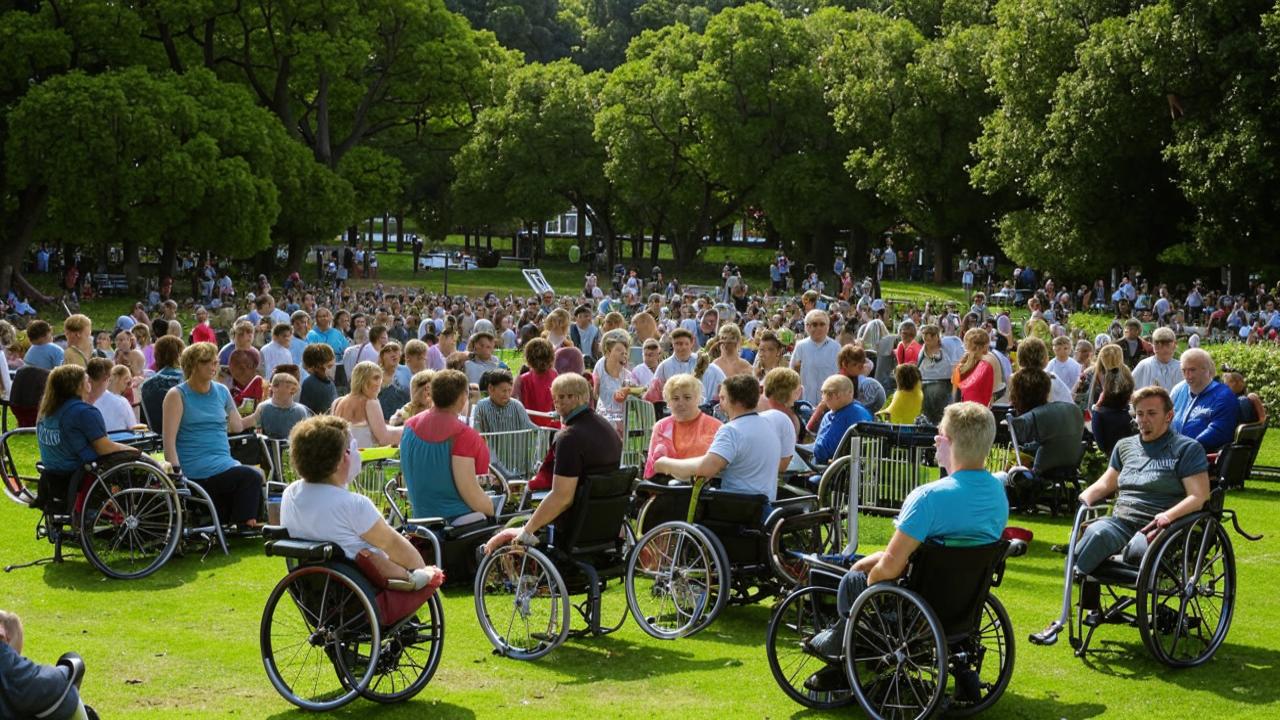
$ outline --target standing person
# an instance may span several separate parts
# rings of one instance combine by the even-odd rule
[[[625,411],[628,388],[637,385],[635,378],[627,366],[629,343],[626,332],[619,330],[606,334],[602,343],[603,355],[593,369],[592,378],[596,384],[597,405],[596,411],[621,429]]]
[[[293,353],[291,347],[293,340],[293,332],[291,326],[286,323],[278,323],[273,326],[271,341],[262,347],[261,352],[264,377],[272,378],[278,365],[294,364]]]
[[[950,403],[953,389],[951,379],[954,368],[958,358],[953,356],[942,342],[941,329],[936,325],[928,324],[921,328],[920,333],[923,343],[917,362],[920,373],[923,401],[921,412],[935,424],[941,421],[945,407]]]
[[[897,256],[892,244],[892,237],[886,239],[886,245],[883,254],[883,260],[885,275],[891,280],[896,280],[896,274]]]
[[[985,330],[978,328],[972,328],[964,336],[965,353],[953,370],[952,385],[959,393],[961,401],[978,403],[985,406],[990,406],[993,395],[995,370],[992,364],[986,360],[989,350],[989,336]]]
[[[1069,389],[1074,391],[1078,383],[1083,368],[1075,359],[1071,357],[1072,345],[1071,339],[1064,335],[1054,338],[1052,345],[1054,356],[1046,365],[1046,371],[1057,378]]]
[[[323,343],[330,346],[336,357],[343,354],[350,343],[343,331],[335,326],[333,313],[329,308],[321,307],[315,312],[315,326],[307,333],[306,340],[308,344]]]
[[[197,343],[185,349],[180,359],[185,381],[169,390],[163,404],[163,442],[165,458],[173,468],[204,488],[212,498],[221,522],[252,528],[257,526],[261,503],[262,476],[256,468],[242,465],[231,456],[228,434],[244,432],[245,426],[227,388],[215,380],[219,369],[216,346],[208,343]]]
[[[808,336],[797,343],[790,362],[790,367],[801,375],[803,390],[802,398],[812,406],[816,407],[821,400],[821,387],[826,378],[839,372],[838,357],[840,349],[839,343],[829,337],[830,319],[828,314],[821,310],[811,310],[805,317],[805,326]]]
[[[1140,360],[1153,354],[1154,350],[1151,345],[1141,338],[1142,325],[1140,321],[1135,318],[1130,318],[1124,324],[1124,335],[1118,342],[1122,350],[1125,365],[1132,371]]]
[[[1182,380],[1181,366],[1179,360],[1175,356],[1177,343],[1175,333],[1167,327],[1156,328],[1152,335],[1154,354],[1139,361],[1133,371],[1134,385],[1139,388],[1154,385],[1170,391]]]
[[[481,379],[486,372],[502,369],[507,369],[505,365],[494,357],[495,338],[490,332],[481,331],[476,333],[469,339],[468,346],[469,356],[465,364],[465,372],[469,381],[474,385],[479,385]]]
[[[530,414],[534,423],[543,427],[559,427],[558,423],[549,417],[554,405],[551,387],[558,374],[554,367],[555,357],[555,350],[545,338],[533,338],[525,346],[525,361],[530,368],[517,378],[514,389],[514,396],[521,401]]]
[[[600,330],[592,321],[593,317],[591,307],[583,303],[574,310],[574,323],[570,329],[570,338],[572,343],[586,356],[597,359],[601,357]]]
[[[720,356],[712,362],[723,372],[726,377],[742,374],[750,375],[753,371],[752,364],[741,358],[740,354],[742,347],[742,333],[736,324],[730,322],[721,326],[717,335]]]
[[[203,306],[197,306],[195,313],[196,322],[192,329],[190,340],[192,343],[199,342],[205,342],[216,343],[216,333],[209,324],[209,315],[207,309]]]

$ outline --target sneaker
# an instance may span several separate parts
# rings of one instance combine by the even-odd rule
[[[830,627],[818,633],[808,640],[807,647],[809,651],[829,662],[839,662],[844,654],[844,639],[846,620],[842,618]]]
[[[847,674],[842,664],[829,664],[807,678],[804,682],[804,689],[817,693],[828,693],[847,692],[851,689]]]

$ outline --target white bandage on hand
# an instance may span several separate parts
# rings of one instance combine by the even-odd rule
[[[540,540],[534,535],[522,530],[515,540],[516,543],[531,547],[535,547],[540,544]]]
[[[431,578],[431,577],[426,568],[419,568],[410,572],[410,578],[413,583],[414,589],[415,591],[421,589],[427,585]]]

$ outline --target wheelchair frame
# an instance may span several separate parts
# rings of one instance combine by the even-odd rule
[[[1075,549],[1087,522],[1100,516],[1104,506],[1079,506],[1068,544],[1061,615],[1041,632],[1030,635],[1030,642],[1037,645],[1053,645],[1065,628],[1076,656],[1083,658],[1098,627],[1108,624],[1123,624],[1137,627],[1146,650],[1159,662],[1171,668],[1196,667],[1210,660],[1227,637],[1234,611],[1236,584],[1235,554],[1224,521],[1229,519],[1236,533],[1251,541],[1262,539],[1243,530],[1234,511],[1223,508],[1225,490],[1220,484],[1212,489],[1205,508],[1182,517],[1165,527],[1149,545],[1138,568],[1113,555],[1088,575],[1075,568]],[[1212,633],[1205,637],[1210,615],[1216,615]],[[1220,605],[1215,609],[1208,598],[1218,598]],[[1110,605],[1102,607],[1103,590]],[[1169,606],[1176,601],[1177,610]]]

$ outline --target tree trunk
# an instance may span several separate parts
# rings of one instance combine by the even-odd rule
[[[300,272],[302,266],[306,259],[307,245],[305,239],[301,237],[291,237],[286,240],[287,248],[287,256],[285,270],[286,277],[294,272]],[[322,277],[324,264],[322,256],[317,263],[317,277]]]
[[[358,225],[354,224],[347,228],[347,238],[348,242],[353,248],[357,246],[359,241],[359,234]]]
[[[825,269],[832,268],[834,257],[833,229],[829,227],[822,227],[812,233],[810,240],[810,246],[807,260],[816,266],[820,278],[825,277]]]
[[[580,256],[586,253],[585,241],[586,235],[586,221],[587,215],[585,205],[577,205],[577,211],[576,234],[576,242],[580,252]]]
[[[138,280],[140,272],[139,248],[136,240],[127,235],[123,242],[123,267],[127,285],[131,291],[136,292],[137,288],[136,284]]]
[[[162,280],[167,277],[172,279],[176,276],[177,256],[177,241],[174,236],[168,235],[163,240],[159,271],[158,276]]]
[[[486,227],[486,247],[487,251],[492,252],[493,250],[493,236],[492,232],[491,227]]]
[[[673,233],[672,237],[673,243],[673,255],[676,267],[680,269],[688,269],[696,259],[700,234],[695,230],[677,234]]]
[[[953,263],[954,245],[950,238],[938,238],[933,240],[934,259],[934,268],[933,279],[935,283],[941,284],[949,281],[951,276],[951,267]]]
[[[368,229],[368,236],[366,246],[366,248],[371,250],[373,247],[375,220],[374,216],[370,216],[367,221]]]
[[[382,250],[385,254],[389,249],[389,213],[384,212],[382,219]]]
[[[404,215],[403,211],[398,213],[395,217],[397,224],[397,229],[396,252],[403,252],[404,236]]]

